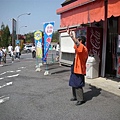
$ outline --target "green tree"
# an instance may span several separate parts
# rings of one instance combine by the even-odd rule
[[[29,43],[33,43],[34,37],[34,33],[29,33],[25,35],[26,37],[26,41],[24,42]]]
[[[60,35],[58,31],[54,31],[53,33],[52,42],[58,42],[59,40],[59,35]]]
[[[33,43],[34,41],[34,32],[32,33],[25,34],[26,39],[25,42],[26,43]],[[52,42],[58,42],[59,40],[59,32],[58,31],[54,31],[53,34],[52,38]]]
[[[0,42],[0,46],[8,47],[6,46],[8,46],[10,41],[11,41],[11,38],[9,29],[8,25],[6,26],[2,23],[1,27],[1,31]]]
[[[0,46],[3,46],[4,41],[4,37],[3,33],[4,35],[5,26],[2,22],[1,28],[1,32],[0,39]]]

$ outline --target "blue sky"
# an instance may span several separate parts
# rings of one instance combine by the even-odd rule
[[[55,21],[55,23],[54,30],[56,31],[60,26],[60,15],[58,15],[56,14],[56,10],[61,7],[61,3],[62,3],[66,0],[0,0],[0,27],[3,21],[4,25],[8,25],[11,33],[12,31],[12,18],[17,19],[18,16],[25,13],[31,13],[31,15],[23,15],[19,17],[19,19],[18,26],[19,24],[18,31],[22,34],[23,34],[36,31],[37,30],[43,30],[43,23],[46,22]],[[26,27],[21,27],[23,26],[28,26]]]

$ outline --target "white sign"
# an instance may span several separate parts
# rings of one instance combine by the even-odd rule
[[[45,31],[48,36],[52,34],[53,32],[53,25],[52,24],[48,24],[45,29]]]

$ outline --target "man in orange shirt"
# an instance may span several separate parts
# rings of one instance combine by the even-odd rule
[[[72,88],[73,98],[71,98],[71,102],[72,101],[78,100],[77,101],[76,105],[80,105],[84,103],[85,101],[84,102],[83,92],[83,88],[85,85],[85,79],[84,77],[86,73],[86,63],[88,56],[88,51],[85,45],[86,39],[84,36],[80,36],[76,38],[73,35],[73,31],[71,31],[70,32],[69,27],[67,31],[70,36],[75,44],[74,45],[75,53],[75,57],[73,63],[73,65],[71,67],[71,73],[69,82],[69,86],[73,87]]]

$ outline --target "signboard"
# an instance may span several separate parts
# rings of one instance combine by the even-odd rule
[[[15,42],[16,46],[18,44],[20,44],[20,40],[15,40],[16,44]]]
[[[83,28],[78,28],[76,31],[76,36],[82,36],[86,37],[86,46],[88,50],[90,56],[91,55],[96,55],[100,57],[98,58],[101,58],[102,46],[102,38],[103,40],[102,36],[103,38],[102,29],[101,28],[93,27],[87,27]]]
[[[43,61],[46,62],[46,60],[48,52],[51,42],[53,32],[54,22],[47,22],[49,23],[44,23],[44,27],[43,25],[44,29],[44,48]]]
[[[103,35],[102,33],[103,33],[101,28],[93,27],[88,27],[87,30],[87,46],[89,53],[90,54],[99,56],[100,60],[101,59],[102,53],[102,41],[103,37],[102,39]]]
[[[36,58],[42,58],[42,32],[39,30],[34,33],[34,37],[36,49]]]

